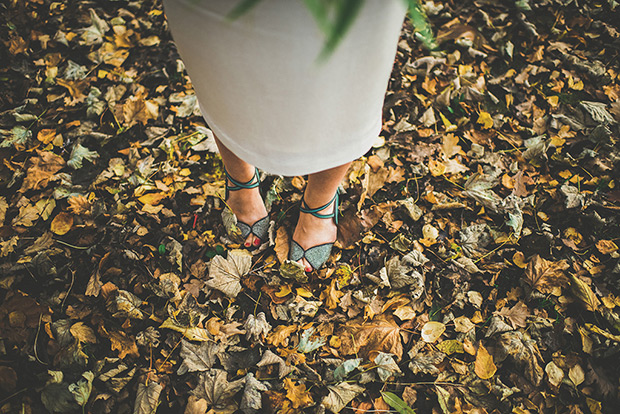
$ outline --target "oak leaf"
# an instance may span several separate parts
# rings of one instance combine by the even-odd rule
[[[30,165],[27,171],[26,176],[19,191],[24,192],[30,190],[37,190],[45,187],[48,183],[51,177],[62,168],[64,167],[65,163],[63,158],[49,151],[39,151],[37,157],[31,158]]]
[[[532,289],[538,290],[543,293],[551,293],[555,287],[564,286],[568,281],[568,280],[564,273],[564,270],[568,269],[569,265],[564,259],[557,262],[548,261],[542,258],[538,255],[535,255],[529,262],[525,271],[526,282],[530,285]]]
[[[286,391],[286,397],[291,401],[293,408],[301,408],[309,406],[313,404],[314,402],[311,395],[306,388],[305,384],[301,383],[297,385],[289,378],[285,378],[283,384]]]
[[[329,287],[328,287],[321,293],[320,298],[324,302],[328,309],[336,309],[339,303],[340,299],[344,294],[344,293],[340,291],[336,288],[336,283],[337,281],[334,277],[331,282]]]

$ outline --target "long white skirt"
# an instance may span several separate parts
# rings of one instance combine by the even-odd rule
[[[406,9],[404,0],[367,0],[353,25],[332,55],[324,62],[317,60],[326,40],[302,0],[263,0],[247,14],[232,22],[226,17],[239,0],[164,0],[165,9],[171,31],[194,87],[204,116],[209,126],[226,147],[243,160],[273,174],[290,175],[304,175],[342,165],[359,157],[368,151],[380,133],[383,101],[393,64],[399,36]]]

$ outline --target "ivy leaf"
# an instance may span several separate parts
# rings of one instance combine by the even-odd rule
[[[69,160],[66,164],[74,169],[82,168],[84,158],[88,161],[92,162],[100,156],[96,151],[91,151],[85,147],[80,144],[76,144],[73,148]]]

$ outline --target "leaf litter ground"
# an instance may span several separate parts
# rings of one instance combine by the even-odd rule
[[[119,1],[62,3],[39,0],[3,4],[0,57],[3,91],[0,95],[0,412],[185,413],[411,412],[470,413],[612,413],[619,404],[620,282],[618,213],[620,208],[618,135],[620,117],[619,8],[616,2],[428,2],[425,6],[442,52],[425,52],[405,23],[385,105],[382,140],[346,174],[338,243],[327,268],[308,276],[285,261],[305,178],[264,177],[262,187],[272,220],[270,244],[251,255],[228,237],[221,218],[224,175],[209,128],[202,121],[191,85],[167,30],[161,4]]]

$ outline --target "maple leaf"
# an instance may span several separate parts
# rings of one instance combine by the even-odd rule
[[[301,383],[297,385],[289,378],[285,378],[283,384],[286,391],[286,397],[291,401],[293,408],[301,408],[309,406],[314,403],[312,397],[306,388],[305,384]]]
[[[355,322],[347,325],[343,334],[339,335],[342,339],[341,349],[344,355],[357,354],[374,358],[379,352],[390,353],[394,355],[400,360],[403,352],[403,347],[401,338],[399,325],[391,318],[385,315],[381,315],[369,322]]]
[[[222,345],[209,341],[195,345],[185,340],[182,339],[180,355],[183,360],[177,371],[177,375],[182,375],[187,372],[206,371],[211,368],[212,368],[216,360],[216,356],[218,353],[224,351]]]
[[[228,258],[225,259],[221,256],[215,256],[209,263],[209,275],[211,279],[207,280],[206,285],[212,288],[219,290],[230,297],[236,297],[241,290],[241,286],[240,282],[241,278],[247,274],[251,268],[252,256],[247,250],[232,250],[228,252]]]
[[[146,414],[155,412],[159,403],[160,394],[164,387],[156,381],[151,380],[147,382],[140,382],[137,390],[133,414]]]
[[[210,369],[202,374],[199,384],[193,392],[196,397],[203,398],[212,406],[219,407],[225,407],[229,401],[243,386],[244,382],[244,378],[239,379],[231,382],[228,381],[228,375],[226,371],[219,369]]]
[[[336,288],[337,279],[333,278],[329,286],[325,290],[321,292],[320,299],[325,302],[328,309],[336,309],[340,301],[340,298],[345,294]]]
[[[38,156],[30,159],[30,165],[27,171],[26,176],[19,191],[24,192],[28,190],[38,190],[46,187],[51,177],[62,168],[64,167],[65,163],[63,158],[49,151],[40,151],[36,153]]]
[[[563,271],[570,267],[564,259],[557,262],[548,261],[542,258],[538,255],[535,255],[529,262],[525,271],[526,282],[534,289],[544,293],[551,293],[553,288],[563,286],[568,282],[568,280]]]

